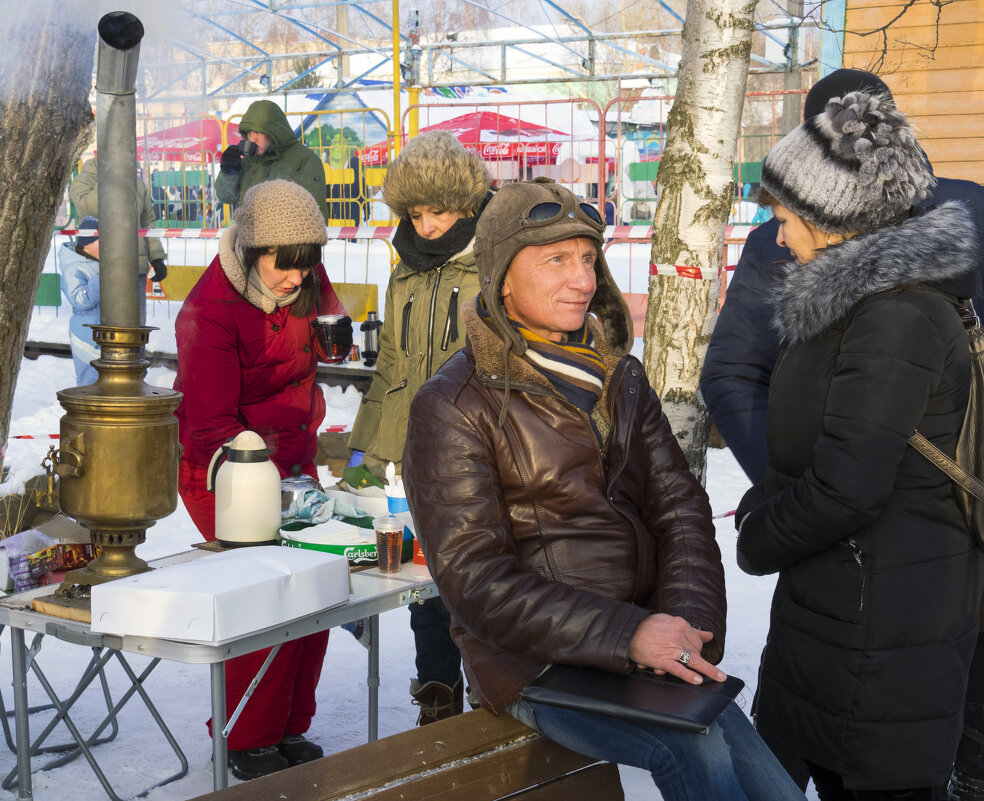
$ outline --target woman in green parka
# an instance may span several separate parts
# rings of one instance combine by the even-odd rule
[[[452,355],[464,345],[465,336],[458,312],[462,302],[479,294],[478,279],[472,247],[478,215],[490,196],[490,180],[481,159],[465,150],[453,136],[445,132],[429,132],[412,139],[390,166],[383,187],[383,199],[400,221],[392,242],[401,260],[393,272],[387,289],[376,371],[370,390],[363,400],[348,443],[351,449],[364,452],[362,464],[378,477],[383,477],[387,462],[393,461],[399,474],[410,403],[419,388]]]
[[[220,171],[215,183],[215,193],[223,203],[237,204],[241,202],[247,190],[256,184],[275,179],[285,179],[301,185],[313,195],[327,225],[326,181],[324,165],[316,153],[298,140],[281,108],[270,100],[259,100],[250,105],[239,123],[239,132],[256,150],[246,156],[238,145],[231,145],[223,152],[220,163]]]
[[[463,302],[479,294],[478,275],[472,250],[477,219],[490,197],[491,182],[482,161],[446,132],[428,132],[412,139],[390,166],[383,187],[383,199],[400,221],[392,242],[401,259],[388,284],[376,372],[356,418],[348,444],[356,453],[364,452],[362,465],[382,479],[387,463],[393,461],[399,475],[407,428],[410,403],[418,390],[465,342],[465,332],[459,311]],[[412,702],[421,708],[418,724],[423,725],[463,711],[463,682],[460,672],[460,655],[450,636],[450,618],[439,597],[409,606],[415,639],[417,677],[411,681]]]

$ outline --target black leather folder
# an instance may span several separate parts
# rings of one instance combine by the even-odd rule
[[[731,675],[722,683],[705,678],[702,685],[692,685],[670,675],[658,675],[648,670],[637,670],[625,676],[586,667],[553,665],[522,691],[521,696],[524,700],[642,723],[660,725],[698,733],[706,733],[715,720],[743,689],[744,681]]]

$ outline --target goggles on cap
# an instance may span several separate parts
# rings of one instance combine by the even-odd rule
[[[501,242],[524,230],[534,230],[564,220],[577,220],[586,224],[601,235],[605,229],[605,223],[595,206],[571,197],[564,197],[563,202],[544,201],[535,205],[517,219],[496,230],[493,235],[493,245]]]

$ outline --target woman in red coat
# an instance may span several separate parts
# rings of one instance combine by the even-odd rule
[[[252,186],[235,215],[236,224],[221,236],[218,255],[186,298],[176,321],[178,372],[174,387],[184,394],[177,411],[183,455],[179,471],[179,492],[191,516],[206,540],[215,540],[214,494],[206,491],[206,475],[211,456],[225,442],[247,428],[261,435],[283,477],[295,468],[317,479],[315,461],[317,431],[325,415],[324,397],[314,378],[318,361],[326,356],[310,324],[320,314],[345,314],[321,264],[321,248],[327,240],[323,218],[313,197],[301,186],[283,179]],[[315,694],[329,635],[325,632],[283,644],[228,736],[229,766],[236,778],[250,779],[323,756],[322,748],[304,738],[315,710]],[[226,662],[227,710],[234,711],[269,651],[258,651]]]

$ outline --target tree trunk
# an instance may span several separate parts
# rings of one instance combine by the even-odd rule
[[[660,197],[654,222],[648,306],[644,335],[644,362],[649,379],[661,398],[665,412],[695,474],[703,481],[709,423],[698,389],[700,371],[710,333],[716,319],[725,227],[734,195],[733,167],[745,90],[753,27],[753,15],[757,0],[688,0],[677,93],[668,117],[668,134],[655,185]]]
[[[71,24],[72,5],[50,0],[35,0],[4,10],[1,39],[5,50],[0,71],[0,272],[0,449],[8,436],[12,401],[34,300],[50,242],[56,213],[73,163],[84,146],[93,116],[88,100],[91,85],[97,18],[84,31]]]

